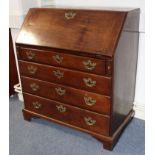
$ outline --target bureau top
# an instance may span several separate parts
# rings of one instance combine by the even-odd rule
[[[138,29],[139,17],[137,19],[137,14],[139,14],[139,9],[113,9],[93,9],[89,10],[89,9],[72,8],[54,7],[48,8],[34,8],[30,9],[26,17],[19,34],[17,39],[16,44],[21,45],[30,45],[44,47],[63,49],[70,50],[78,51],[87,53],[98,54],[108,56],[113,56],[116,47],[119,40],[120,35],[124,28],[130,31],[135,31]]]

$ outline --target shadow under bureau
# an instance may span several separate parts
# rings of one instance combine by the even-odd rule
[[[23,110],[24,119],[30,121],[32,117],[43,118],[90,134],[102,142],[106,149],[112,150],[124,128],[134,115],[133,106],[135,87],[136,72],[139,36],[138,32],[139,24],[139,9],[98,8],[94,9],[68,8],[54,7],[49,8],[34,8],[30,9],[21,28],[19,35],[16,42],[17,54],[25,106]]]

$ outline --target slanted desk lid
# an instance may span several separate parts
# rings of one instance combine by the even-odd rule
[[[23,44],[55,48],[63,49],[72,50],[89,53],[99,54],[103,55],[112,56],[114,52],[121,31],[127,14],[127,12],[102,10],[86,10],[74,9],[52,8],[34,8],[29,10],[22,27],[16,42],[18,44]]]

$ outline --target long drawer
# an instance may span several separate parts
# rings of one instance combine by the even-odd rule
[[[18,59],[27,61],[34,62],[51,65],[61,67],[73,69],[91,73],[93,73],[101,75],[109,75],[109,74],[111,71],[111,64],[107,62],[109,62],[109,61],[87,57],[79,56],[69,54],[59,53],[61,52],[56,52],[53,50],[49,51],[33,49],[25,48],[20,48],[18,54]]]
[[[54,101],[43,98],[28,94],[24,93],[25,109],[41,114],[66,123],[69,124],[77,126],[95,132],[105,135],[109,135],[109,117],[99,114],[85,110],[75,107],[64,104]]]
[[[19,66],[21,75],[39,79],[51,82],[55,82],[57,83],[66,85],[81,89],[82,89],[93,92],[109,96],[111,92],[111,79],[110,77],[106,77],[93,74],[86,73],[77,71],[74,71],[69,69],[65,69],[57,67],[39,64],[37,63],[32,63],[23,61],[19,61]]]
[[[93,111],[98,112],[104,114],[110,114],[110,97],[101,95],[94,93],[89,92],[73,88],[64,86],[65,85],[56,84],[43,81],[29,78],[25,77],[21,77],[22,85],[23,92],[25,92],[40,96],[50,99],[56,100],[61,102],[74,105],[78,107],[84,108]]]

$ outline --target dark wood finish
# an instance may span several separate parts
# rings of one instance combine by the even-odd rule
[[[48,117],[52,117],[53,118],[64,122],[70,124],[93,131],[105,135],[109,135],[109,117],[92,112],[88,111],[75,107],[58,102],[35,96],[34,95],[26,94],[24,93],[25,108],[30,111],[31,111],[44,115]],[[96,121],[94,125],[87,125],[84,118],[86,117],[90,117],[94,120]],[[57,106],[59,106],[62,105],[67,110],[64,112],[60,112],[57,108]],[[39,109],[34,108],[33,106],[33,102],[37,102],[42,105],[41,106]]]
[[[93,58],[103,60],[107,60],[105,59],[109,60],[112,60],[112,57],[107,56],[99,54],[87,53],[86,53],[82,51],[69,50],[61,49],[50,47],[38,46],[40,47],[33,45],[29,45],[25,44],[19,45],[21,44],[16,43],[16,47],[18,50],[16,51],[20,52],[23,48],[30,49],[38,50],[47,51],[54,51],[61,54],[61,53],[78,56]]]
[[[86,72],[93,73],[101,75],[110,75],[108,71],[106,74],[106,60],[94,59],[94,58],[78,56],[73,55],[69,54],[59,53],[61,52],[55,52],[55,50],[48,51],[44,50],[31,49],[27,48],[21,48],[19,51],[19,60],[23,60],[33,62],[39,63],[56,66],[59,67],[63,67],[78,70]],[[83,64],[87,62],[90,60],[90,62],[94,64],[95,62],[95,66],[96,67],[92,68],[88,66],[90,68],[85,68],[88,67]],[[56,56],[58,56],[58,57],[55,61]]]
[[[11,31],[9,28],[9,96],[13,95],[15,93],[14,90],[14,85],[18,83],[18,77],[16,64],[15,59],[14,51],[13,47],[13,43],[12,38]]]
[[[17,44],[19,45],[23,44],[39,46],[53,47],[63,49],[75,50],[90,53],[112,56],[115,48],[117,44],[117,39],[121,31],[121,29],[124,23],[127,12],[123,11],[110,11],[104,10],[100,11],[100,10],[96,11],[88,10],[79,10],[73,9],[75,10],[65,9],[61,8],[61,9],[50,8],[50,9],[45,8],[29,9],[28,14],[22,27],[22,33],[20,33],[17,39]],[[65,13],[70,12],[76,13],[75,18],[68,20],[65,17]]]
[[[61,8],[53,7],[51,8],[32,8],[27,15],[20,32],[16,44],[18,55],[20,71],[24,96],[25,106],[23,113],[24,119],[30,121],[32,117],[43,118],[90,134],[101,141],[106,149],[112,150],[119,138],[125,127],[134,115],[133,107],[136,73],[136,69],[138,45],[138,41],[139,9],[99,9],[95,10],[68,8]],[[97,64],[96,69],[88,71],[84,69],[82,62],[89,59]],[[96,104],[89,106],[85,104],[84,97],[86,94],[90,97],[96,100]],[[63,56],[64,61],[56,63],[51,57],[58,55],[58,59]],[[83,78],[92,78],[87,81],[88,86],[84,83]],[[30,58],[27,57],[26,51],[31,51]],[[84,121],[83,117],[91,117]],[[60,88],[56,94],[55,88]],[[32,57],[33,53],[35,53],[35,57]],[[91,81],[96,81],[96,84]],[[94,118],[96,121],[96,127],[95,124]],[[87,122],[89,125],[84,124]],[[61,72],[56,72],[58,70]]]
[[[39,80],[29,78],[21,76],[22,87],[25,92],[36,95],[44,97],[50,99],[58,101],[65,103],[74,105],[78,107],[84,108],[90,110],[95,111],[99,113],[106,114],[110,115],[110,97],[101,95],[94,93],[81,90],[70,87],[67,87],[63,85],[51,83]],[[84,97],[91,97],[91,98],[96,100],[96,103],[92,105],[87,105],[84,99]],[[39,86],[39,89],[37,91],[33,91],[31,87],[30,87],[32,83],[34,83]],[[61,88],[61,90],[65,90],[65,94],[64,95],[60,95],[56,92],[56,88]]]
[[[57,83],[66,85],[74,87],[80,89],[82,89],[94,92],[105,95],[110,95],[111,91],[111,78],[109,77],[101,76],[93,74],[90,74],[73,70],[57,67],[39,64],[37,63],[32,63],[24,61],[19,61],[19,66],[21,75],[39,79],[51,82],[55,82]],[[84,79],[89,79],[87,78],[91,78],[91,80],[96,81],[96,83],[95,85],[91,87],[87,86],[84,82]],[[33,74],[30,73],[28,69],[28,67],[32,67],[31,66],[37,69],[35,73]],[[56,76],[55,76],[54,72],[56,72],[59,71],[62,73],[63,73],[63,77],[59,78]]]
[[[127,19],[126,18],[126,23],[123,28],[123,32],[121,34],[114,58],[113,71],[113,100],[112,113],[111,130],[111,134],[113,134],[118,127],[125,118],[128,113],[130,112],[133,107],[134,98],[135,94],[136,72],[137,65],[138,47],[139,38],[139,34],[136,30],[138,29],[139,22],[138,17],[139,19],[139,13],[136,11],[132,11],[134,12],[129,13]]]

